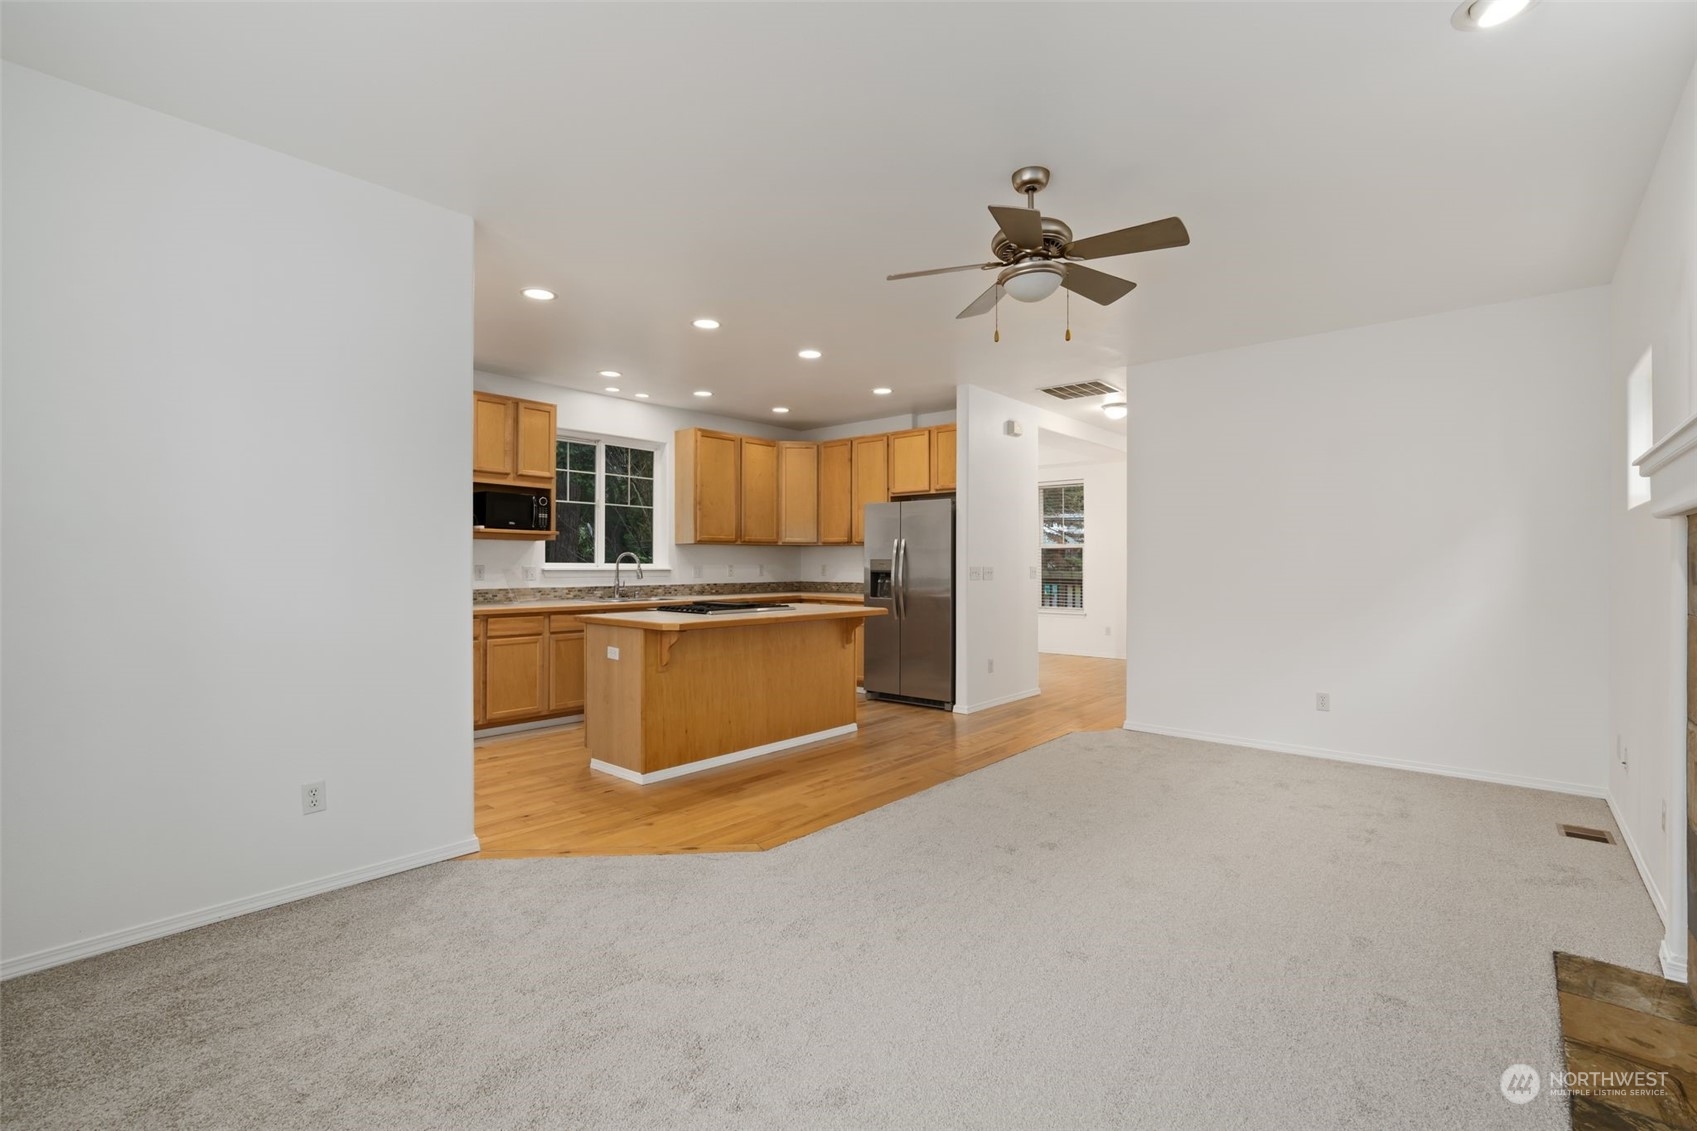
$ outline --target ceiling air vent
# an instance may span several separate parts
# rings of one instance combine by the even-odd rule
[[[1095,381],[1074,384],[1060,385],[1039,389],[1039,391],[1061,400],[1074,400],[1103,395],[1118,394],[1121,390],[1107,383]]]

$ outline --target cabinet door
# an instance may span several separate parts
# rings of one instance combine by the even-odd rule
[[[585,675],[585,633],[581,630],[555,634],[550,635],[550,652],[549,677],[550,691],[548,708],[551,713],[565,713],[581,711],[584,707],[586,682]]]
[[[473,634],[474,685],[474,726],[483,726],[486,721],[485,696],[484,654],[485,646],[482,622],[474,617]]]
[[[817,544],[819,539],[819,450],[817,444],[800,442],[783,442],[778,445],[779,467],[779,541],[786,544]]]
[[[520,721],[546,714],[546,677],[547,671],[546,634],[532,636],[488,637],[484,651],[484,710],[486,723],[493,724]]]
[[[819,445],[819,542],[826,544],[846,544],[854,540],[852,460],[853,441],[845,439],[825,442]]]
[[[513,474],[514,466],[515,402],[509,398],[474,392],[474,439],[473,478],[505,480]]]
[[[739,541],[743,543],[774,543],[778,541],[779,493],[778,448],[777,442],[749,437],[740,437],[741,480],[740,535]]]
[[[555,406],[541,402],[517,401],[516,406],[516,457],[514,467],[515,477],[534,480],[551,487],[555,478],[555,443],[556,439]]]
[[[932,488],[933,492],[951,492],[956,490],[956,426],[952,424],[934,427],[931,431],[932,441],[932,457],[931,462]]]
[[[852,515],[852,542],[864,543],[864,529],[865,507],[870,504],[888,502],[890,497],[888,477],[888,439],[886,435],[855,437],[853,450],[854,484]]]
[[[931,490],[931,435],[929,429],[917,429],[889,434],[888,439],[889,479],[887,492],[891,495],[924,494]]]
[[[696,430],[693,500],[679,500],[678,506],[692,505],[695,522],[694,540],[698,542],[735,543],[738,539],[740,438],[732,434]]]

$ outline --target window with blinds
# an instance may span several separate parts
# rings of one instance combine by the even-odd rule
[[[1084,488],[1081,482],[1040,485],[1040,507],[1041,609],[1082,610],[1084,606]]]

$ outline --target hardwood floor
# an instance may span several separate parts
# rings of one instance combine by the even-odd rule
[[[774,847],[1075,731],[1118,728],[1124,722],[1124,661],[1044,654],[1040,663],[1041,696],[969,715],[862,700],[856,735],[643,787],[589,769],[582,724],[481,740],[476,745],[476,829],[486,858],[752,851]]]
[[[1559,952],[1555,956],[1559,1006],[1567,1072],[1581,1075],[1571,1086],[1571,1112],[1574,1131],[1665,1131],[1697,1127],[1697,1012],[1684,985],[1627,968]],[[1653,1074],[1635,1080],[1633,1073]]]

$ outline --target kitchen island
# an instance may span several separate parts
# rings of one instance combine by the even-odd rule
[[[866,617],[885,615],[882,609],[835,604],[797,603],[786,609],[708,616],[650,610],[582,615],[586,639],[586,740],[593,768],[643,785],[854,732],[856,726],[854,636]]]

